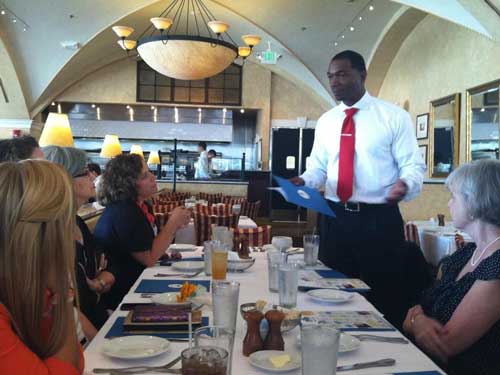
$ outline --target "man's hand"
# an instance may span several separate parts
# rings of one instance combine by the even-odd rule
[[[386,197],[386,201],[391,204],[395,204],[397,203],[404,198],[408,190],[408,186],[407,185],[403,180],[399,179],[394,183],[394,184]]]
[[[301,186],[305,185],[305,181],[300,177],[297,176],[290,179],[289,180],[291,183],[297,186]]]

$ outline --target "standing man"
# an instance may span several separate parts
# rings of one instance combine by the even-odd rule
[[[404,240],[403,221],[397,204],[401,199],[409,200],[415,198],[421,190],[425,165],[420,154],[409,114],[397,106],[371,96],[365,89],[366,69],[363,57],[354,51],[345,50],[332,58],[327,74],[334,97],[341,103],[321,116],[317,123],[314,143],[309,162],[309,167],[301,176],[290,179],[293,183],[319,189],[325,185],[325,197],[337,218],[322,216],[320,226],[321,240],[319,257],[325,264],[350,276],[363,278],[374,290],[374,296],[378,293],[377,286],[386,282],[380,279],[385,270],[395,267],[395,252]]]
[[[207,147],[206,142],[202,141],[198,143],[198,151],[200,154],[195,169],[195,179],[208,179],[210,178],[209,167],[209,161],[208,154],[206,150]]]

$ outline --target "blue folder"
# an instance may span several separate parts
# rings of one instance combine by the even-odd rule
[[[111,338],[123,336],[144,335],[143,332],[127,332],[123,330],[123,328],[125,317],[118,317],[111,328],[106,335],[105,338]],[[189,338],[189,333],[179,333],[157,332],[152,333],[148,333],[148,335],[156,336],[172,340],[183,340]],[[201,326],[209,326],[209,317],[202,317]]]
[[[334,213],[323,196],[318,192],[320,191],[304,186],[296,186],[289,181],[278,176],[273,176],[274,179],[280,187],[280,189],[274,189],[282,194],[285,200],[290,203],[316,211],[325,215],[335,217]]]
[[[348,278],[348,276],[338,271],[332,269],[330,270],[315,270],[315,272],[323,278]]]
[[[178,293],[183,285],[187,280],[191,284],[202,285],[206,287],[207,291],[210,291],[210,280],[193,280],[179,279],[159,280],[144,279],[140,283],[134,293],[160,293],[173,292]]]

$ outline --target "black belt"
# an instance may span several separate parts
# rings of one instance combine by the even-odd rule
[[[335,201],[329,201],[335,208],[339,208],[345,211],[350,212],[359,212],[363,210],[386,208],[392,207],[392,205],[385,203],[371,203],[357,202],[353,202],[349,201],[344,203]]]

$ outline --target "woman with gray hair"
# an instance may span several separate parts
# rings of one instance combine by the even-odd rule
[[[81,319],[83,330],[87,339],[91,339],[107,320],[108,315],[103,304],[99,302],[101,294],[108,292],[115,281],[114,272],[111,268],[108,268],[106,258],[103,252],[98,251],[92,234],[82,218],[76,215],[75,241],[76,245],[76,277],[81,311],[85,317]],[[77,208],[88,202],[89,198],[96,196],[92,177],[87,168],[88,157],[84,151],[70,147],[48,146],[43,149],[47,160],[62,165],[71,177],[76,204]],[[91,322],[86,321],[86,317]]]
[[[415,306],[409,310],[403,326],[404,330],[415,339],[416,343],[429,354],[443,363],[450,374],[485,375],[500,375],[500,171],[500,160],[482,160],[473,163],[462,165],[448,177],[446,184],[452,195],[448,204],[455,227],[467,233],[473,238],[474,242],[467,245],[443,261],[435,284],[423,294],[420,305]]]

